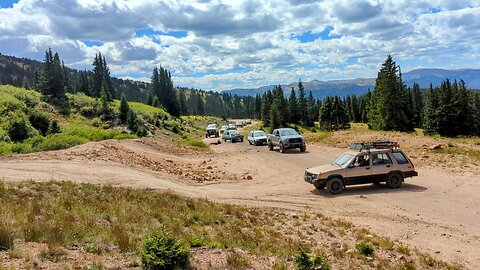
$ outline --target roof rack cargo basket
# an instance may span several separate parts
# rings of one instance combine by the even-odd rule
[[[390,149],[399,148],[399,144],[398,143],[393,141],[378,140],[376,141],[369,142],[355,143],[351,144],[350,147],[351,149],[360,151],[363,150],[367,150],[375,148],[376,149]]]

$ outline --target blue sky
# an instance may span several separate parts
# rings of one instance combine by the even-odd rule
[[[185,1],[163,0],[138,0],[134,1],[112,0],[22,0],[18,1],[0,0],[0,54],[43,60],[45,51],[49,47],[58,52],[65,64],[73,68],[91,69],[94,56],[99,51],[105,56],[113,76],[148,81],[154,66],[161,66],[171,70],[175,85],[216,91],[234,88],[246,88],[299,81],[345,79],[374,77],[387,55],[391,54],[404,72],[417,68],[430,67],[453,69],[460,68],[478,68],[480,47],[480,2],[476,0],[420,0],[416,1],[398,0],[333,0],[327,1],[263,0],[193,0]]]

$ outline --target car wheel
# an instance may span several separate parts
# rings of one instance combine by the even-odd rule
[[[401,175],[398,173],[390,173],[387,178],[386,183],[389,188],[398,188],[402,185],[403,179],[402,175]]]
[[[240,142],[243,142],[245,140],[242,138],[241,137]]]
[[[269,150],[272,151],[273,151],[273,144],[272,146],[271,142],[269,142],[268,145]]]
[[[300,149],[301,152],[305,152],[306,150],[306,146],[301,146]]]
[[[322,183],[317,182],[313,183],[313,184],[316,189],[322,190],[325,189],[325,183]]]
[[[227,139],[224,139],[224,143],[228,142],[227,141]]]
[[[285,153],[286,150],[283,144],[284,143],[280,143],[280,151],[281,153]]]
[[[205,138],[208,138],[208,134],[205,134]]]
[[[343,181],[339,178],[337,177],[336,177],[329,179],[326,186],[328,191],[332,194],[337,194],[343,191],[344,187]]]

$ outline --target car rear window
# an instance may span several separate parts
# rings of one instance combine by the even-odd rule
[[[407,164],[409,163],[407,159],[403,153],[401,152],[394,152],[393,155],[398,164]]]
[[[372,164],[375,165],[391,164],[390,157],[389,159],[388,154],[384,153],[379,153],[381,154],[372,154]]]

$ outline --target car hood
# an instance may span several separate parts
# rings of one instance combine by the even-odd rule
[[[329,172],[337,170],[342,169],[341,167],[330,165],[332,164],[327,164],[325,165],[318,166],[316,167],[309,168],[306,170],[310,173],[317,174]]]
[[[282,141],[284,139],[298,138],[302,138],[302,139],[304,138],[300,135],[290,135],[286,136],[281,136]]]

